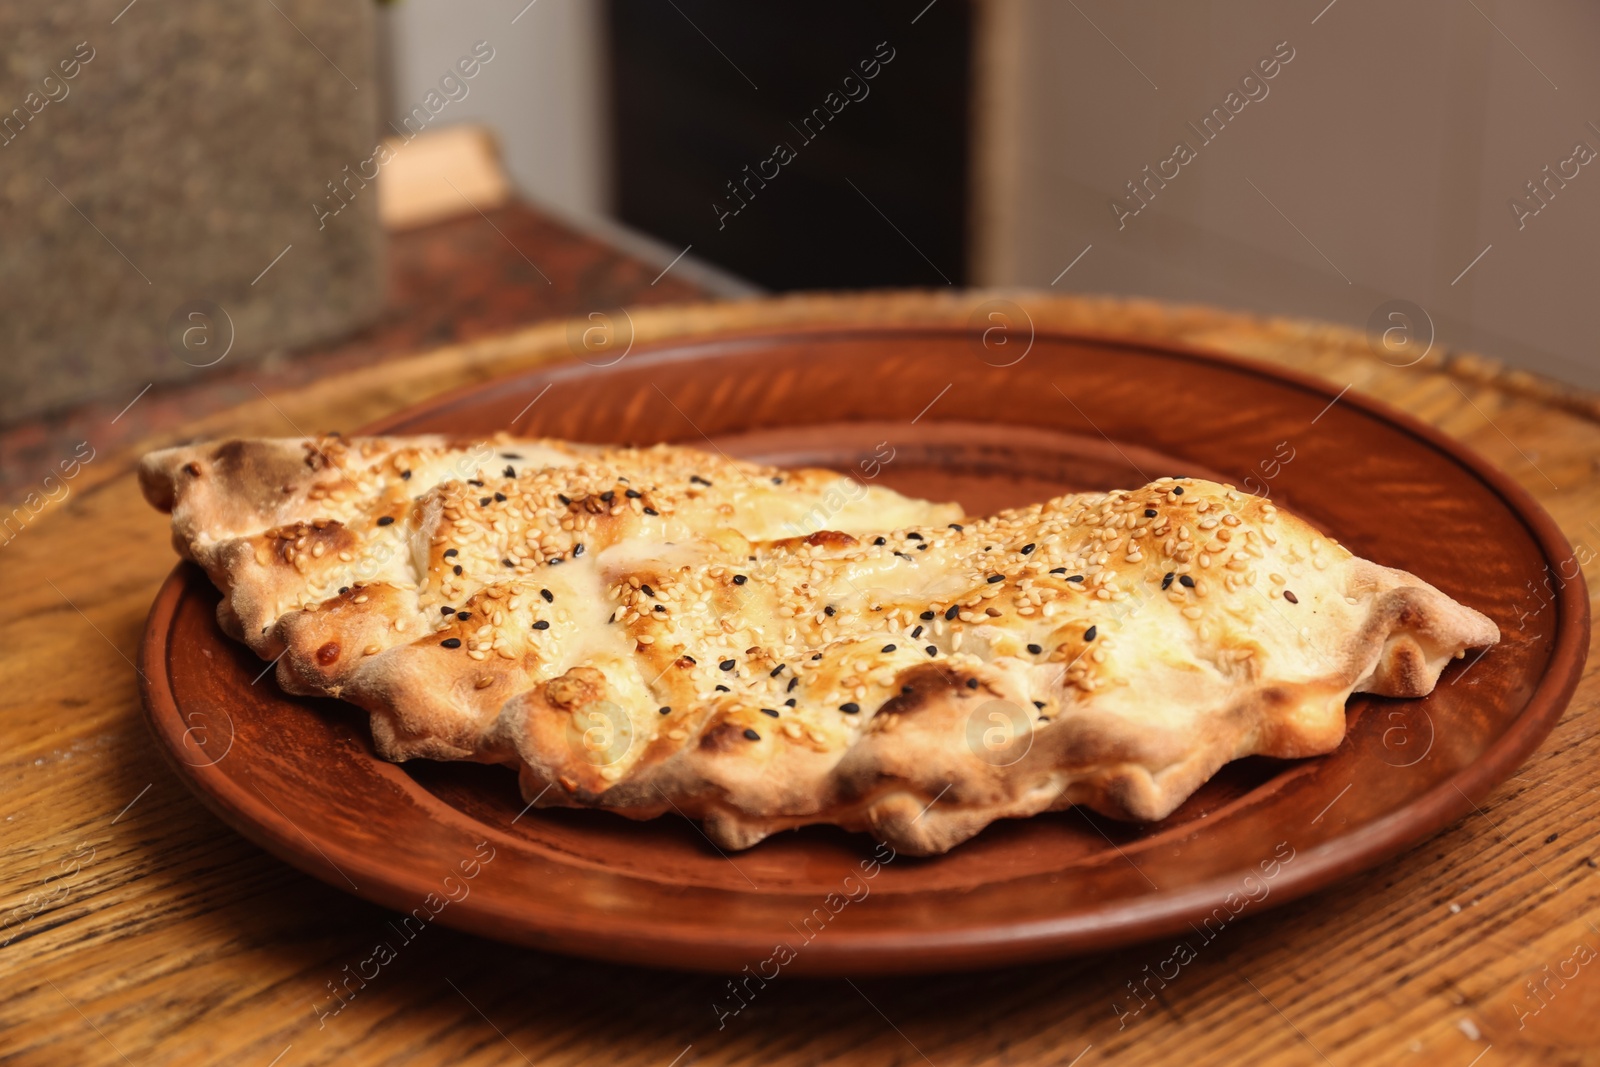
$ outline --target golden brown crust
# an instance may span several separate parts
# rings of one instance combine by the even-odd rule
[[[1253,754],[1292,758],[1329,752],[1342,740],[1348,694],[1425,695],[1451,658],[1499,640],[1494,623],[1408,574],[1363,561],[1273,504],[1212,482],[1167,478],[1128,492],[1074,495],[980,520],[820,471],[785,472],[680,449],[599,449],[547,441],[471,443],[423,439],[229,443],[147,456],[141,474],[151,502],[173,510],[175,537],[226,593],[218,618],[265,657],[284,651],[277,678],[291,692],[334,695],[368,708],[381,754],[500,761],[518,766],[525,798],[544,806],[599,806],[641,819],[675,810],[699,819],[718,844],[743,848],[780,829],[823,821],[869,832],[907,852],[943,852],[993,821],[1081,803],[1118,818],[1162,819],[1227,761]]]

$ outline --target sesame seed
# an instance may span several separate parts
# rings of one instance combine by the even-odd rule
[[[1087,641],[1093,641],[1097,634],[1097,626],[1092,625],[1084,632],[1084,639]]]
[[[743,732],[743,736],[750,741],[758,741],[761,739],[759,733],[752,728],[746,728]]]
[[[824,615],[831,617],[836,614],[836,610],[832,605],[824,607]]]
[[[769,677],[777,677],[785,668],[785,664],[779,664],[769,672]]]
[[[471,479],[466,483],[475,487],[484,487],[484,481],[477,479]]]
[[[777,710],[768,708],[759,709],[762,713],[774,718],[779,718],[780,714]]]
[[[486,506],[491,503],[492,498],[487,496],[479,499],[479,506]]]
[[[732,580],[735,585],[742,585],[746,583],[748,579],[747,576],[741,574],[739,575],[735,575]]]
[[[515,468],[508,464],[503,471],[503,475],[507,478],[516,478]]]
[[[614,501],[615,495],[615,490],[608,490],[599,494],[601,500],[609,503]]]
[[[545,588],[540,590],[541,597],[548,603],[553,603],[554,598],[552,593],[549,589]]]
[[[1297,596],[1291,591],[1286,589],[1283,593],[1285,599],[1292,604],[1296,604],[1299,602]]]
[[[1081,583],[1085,580],[1084,576],[1080,574],[1081,575],[1072,575],[1065,579],[1069,582]]]
[[[395,521],[393,517],[389,516],[383,516],[377,519],[377,526],[386,526],[390,525]]]
[[[874,539],[873,545],[877,546],[881,546],[886,544],[886,539],[881,536]]]
[[[463,567],[459,564],[453,566],[452,570],[455,575],[459,576],[463,574]]]
[[[503,566],[510,567],[514,567],[515,565],[511,559],[507,558],[501,560]]]
[[[1068,568],[1063,567],[1058,567],[1050,570],[1049,574],[1064,574]]]
[[[1029,653],[1036,655],[1041,654],[1043,650],[1041,645],[1031,643],[1026,646]]]
[[[1024,555],[1032,554],[1036,547],[1036,543],[1029,543],[1020,548],[1020,553]]]
[[[914,628],[910,635],[912,639],[916,639],[920,637],[924,630],[923,626],[919,625]]]
[[[719,662],[719,669],[725,672],[732,671],[736,665],[736,661],[733,659],[727,659]]]
[[[814,661],[820,660],[823,658],[823,654],[821,652],[817,652],[812,655],[811,659]]]
[[[975,690],[979,687],[979,681],[975,678],[969,678],[966,682],[967,688]]]
[[[778,485],[782,484],[783,478],[776,476],[774,476],[770,479],[773,485]]]
[[[1179,576],[1178,580],[1180,585],[1186,588],[1194,588],[1195,582],[1193,578],[1189,575],[1186,574]]]
[[[663,706],[658,709],[659,710],[659,714],[664,715],[670,714],[673,709],[669,706]]]
[[[791,678],[786,690],[786,691],[791,692],[799,685],[799,677]]]
[[[458,638],[451,637],[441,641],[441,647],[452,649],[459,648],[463,642]]]
[[[1184,489],[1180,486],[1175,486],[1172,490],[1173,495],[1183,495]]]
[[[697,484],[709,487],[713,484],[696,473],[695,475],[691,475],[689,481],[693,484]]]
[[[719,684],[714,687],[716,691],[727,693],[732,691],[728,687],[724,685]]]
[[[989,576],[986,581],[990,584],[994,584],[1004,580],[1004,574],[995,574]]]
[[[923,540],[923,536],[919,533],[915,532],[909,532],[905,535],[907,539],[919,541]]]
[[[928,610],[930,611],[925,611],[920,614],[919,618],[925,621],[930,621],[934,619],[936,614],[934,611]]]
[[[449,558],[456,557],[459,553],[456,548],[446,549],[442,556]]]
[[[453,613],[455,609],[448,605],[446,605],[441,607],[441,615],[449,615]]]
[[[629,489],[625,490],[625,497],[632,499],[638,499],[643,495],[638,491],[629,487]]]
[[[400,472],[400,477],[404,480],[409,480],[412,476],[412,470],[407,469]]]
[[[956,523],[948,523],[948,528],[955,530],[959,532],[964,530],[963,525]]]
[[[505,502],[507,499],[506,495],[502,492],[496,492],[494,495],[494,500],[498,502]]]
[[[929,645],[924,649],[928,656],[933,657],[937,656],[937,648],[933,645]]]
[[[882,646],[881,653],[886,654],[896,651],[896,645],[892,643]]]
[[[658,516],[659,514],[656,510],[647,506],[643,508],[643,512],[647,515],[654,516]]]
[[[959,613],[959,605],[952,605],[945,611],[944,616],[945,620],[950,621],[955,619]]]
[[[857,714],[860,710],[860,706],[855,702],[848,702],[841,705],[839,710],[847,714]]]
[[[572,550],[572,556],[575,558],[583,555],[585,551],[585,546],[580,543],[575,545]]]
[[[796,706],[796,701],[793,697],[784,702],[784,706],[792,708]]]
[[[532,624],[532,629],[542,631],[548,629],[550,625],[547,620],[539,620]]]
[[[570,498],[564,494],[557,493],[557,497],[563,505],[570,506],[572,502],[571,498]]]
[[[1044,701],[1034,700],[1032,702],[1036,708],[1042,710],[1046,705]]]
[[[1153,518],[1157,517],[1159,513],[1156,509],[1145,509],[1144,514],[1145,518]]]
[[[344,586],[339,588],[338,592],[342,595],[348,593],[350,588],[349,586]]]
[[[1165,590],[1169,588],[1173,581],[1175,576],[1174,572],[1167,572],[1163,577],[1161,585],[1161,589]]]
[[[456,613],[456,618],[461,621],[468,621],[471,617],[471,613],[466,611],[461,611]]]

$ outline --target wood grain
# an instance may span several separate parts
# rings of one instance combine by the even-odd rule
[[[972,975],[848,982],[779,979],[719,1031],[711,1003],[728,996],[724,980],[586,963],[497,945],[435,926],[417,936],[338,1014],[319,1019],[311,1006],[391,932],[391,915],[284,867],[219,824],[169,773],[140,722],[132,657],[148,605],[171,560],[164,524],[138,501],[129,454],[99,458],[4,551],[17,598],[0,627],[8,654],[0,664],[6,808],[0,831],[6,862],[0,917],[0,1056],[13,1063],[439,1063],[826,1063],[1102,1063],[1135,1064],[1600,1063],[1600,868],[1592,819],[1597,764],[1595,663],[1547,744],[1467,820],[1369,874],[1226,930],[1137,1014],[1119,1019],[1111,1004],[1172,952],[1160,943],[1076,960]],[[1460,438],[1504,467],[1560,521],[1595,580],[1600,410],[1594,399],[1466,357],[1438,355],[1403,370],[1374,358],[1360,334],[1323,325],[1253,319],[1202,309],[1013,295],[1039,325],[1170,338],[1298,368],[1390,401]],[[353,427],[445,388],[569,355],[566,327],[558,323],[363,370],[248,404],[167,437]],[[965,322],[983,296],[901,294],[788,300],[633,312],[641,340],[825,317],[864,321]]]

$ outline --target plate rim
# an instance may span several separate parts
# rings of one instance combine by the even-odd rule
[[[1052,917],[893,931],[857,929],[809,944],[790,970],[813,974],[897,973],[999,966],[1146,941],[1183,928],[1199,903],[1214,903],[1237,884],[1242,868],[1190,886]],[[1550,660],[1518,716],[1476,760],[1387,815],[1303,852],[1279,876],[1261,910],[1300,898],[1382,862],[1436,835],[1478,807],[1476,802],[1537,750],[1559,720],[1583,676],[1590,624],[1587,584],[1581,573],[1555,593],[1556,619]],[[367,861],[363,850],[345,848],[337,837],[314,839],[212,765],[195,766],[177,757],[183,721],[167,669],[168,634],[179,604],[196,582],[209,582],[199,568],[180,560],[158,591],[145,625],[139,652],[144,716],[169,766],[223,822],[287,863],[343,891],[323,845],[371,886],[354,894],[398,911],[430,891],[426,879]],[[479,903],[445,911],[438,922],[494,939],[616,962],[731,972],[726,960],[763,958],[771,932],[720,929],[709,944],[705,925],[682,928],[639,916],[626,923],[611,915],[593,927],[566,913],[558,923],[529,923],[527,913]],[[1177,341],[1052,327],[1033,331],[1035,339],[1104,345],[1186,359],[1274,380],[1333,402],[1349,403],[1441,452],[1488,487],[1527,529],[1548,563],[1572,555],[1570,540],[1530,492],[1468,446],[1381,399],[1334,386],[1305,372]],[[970,329],[950,323],[820,322],[778,324],[656,338],[633,349],[639,356],[670,354],[670,359],[717,358],[719,348],[738,353],[753,342],[780,344],[786,340],[881,339],[889,336],[970,337]],[[606,371],[569,358],[556,358],[452,388],[365,424],[351,435],[379,434],[450,409],[512,379],[541,375],[579,376]],[[393,765],[371,756],[373,763],[404,780],[404,785],[464,822],[514,842],[516,838],[456,811]],[[648,883],[637,875],[618,871],[617,876]]]

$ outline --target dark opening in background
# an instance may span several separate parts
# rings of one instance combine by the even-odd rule
[[[728,0],[610,0],[607,32],[617,213],[624,222],[770,289],[964,285],[966,277],[971,12],[963,0],[745,5]]]

